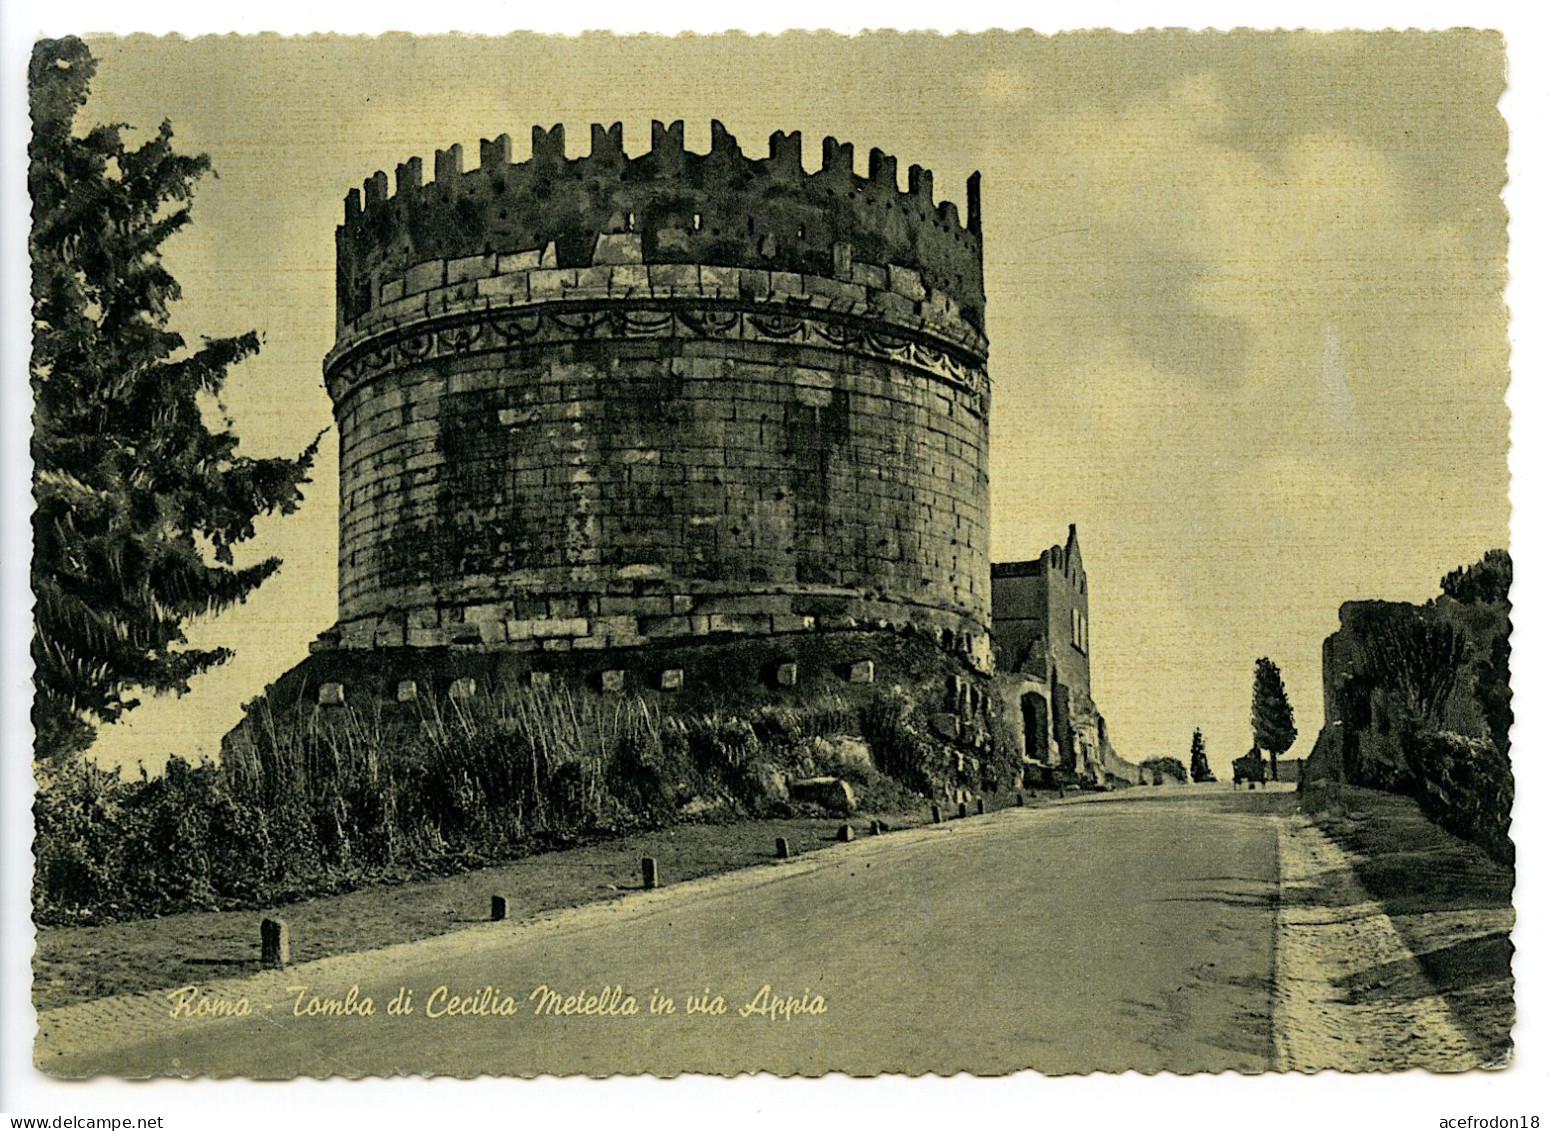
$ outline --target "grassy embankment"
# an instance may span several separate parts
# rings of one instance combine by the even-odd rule
[[[599,694],[573,679],[552,688],[513,686],[489,673],[475,699],[457,702],[445,693],[446,672],[424,672],[427,695],[405,704],[382,694],[325,709],[303,688],[275,688],[252,708],[218,765],[172,762],[163,777],[131,781],[78,764],[40,772],[33,917],[41,925],[36,997],[44,1006],[131,989],[165,987],[237,972],[251,962],[257,913],[279,909],[291,921],[298,961],[424,937],[488,913],[489,895],[507,886],[519,915],[585,902],[638,883],[640,856],[655,855],[674,880],[728,870],[770,858],[776,834],[808,846],[833,835],[839,821],[821,805],[789,796],[786,783],[814,776],[842,776],[854,789],[861,828],[870,816],[909,813],[918,821],[949,787],[1009,796],[1021,761],[1014,745],[999,739],[979,758],[934,737],[928,721],[960,664],[925,641],[859,632],[801,644],[801,686],[783,689],[757,673],[769,650],[737,645],[653,655],[654,664],[679,664],[694,677],[684,693]],[[848,664],[861,656],[875,661],[877,684],[848,681]],[[738,662],[750,668],[743,680],[717,679]]]

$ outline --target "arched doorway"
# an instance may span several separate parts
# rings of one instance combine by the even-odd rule
[[[1049,763],[1049,726],[1050,720],[1048,704],[1043,695],[1035,691],[1028,691],[1021,696],[1025,757],[1045,765]]]

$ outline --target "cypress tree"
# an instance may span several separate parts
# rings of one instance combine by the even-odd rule
[[[1193,735],[1190,753],[1190,774],[1195,783],[1208,783],[1216,780],[1210,768],[1206,755],[1205,744],[1201,730],[1196,728]]]
[[[228,427],[211,429],[205,411],[217,402],[230,367],[259,351],[257,334],[205,339],[192,349],[167,324],[180,287],[162,263],[162,244],[188,224],[194,183],[211,168],[207,157],[175,153],[168,121],[138,148],[125,145],[122,123],[75,129],[97,65],[83,41],[71,37],[37,42],[28,67],[33,130],[29,146],[33,323],[33,563],[36,756],[48,760],[86,749],[99,727],[137,705],[136,690],[183,693],[191,677],[230,657],[229,648],[186,648],[185,624],[237,604],[280,568],[277,557],[237,568],[232,547],[252,537],[257,516],[295,511],[314,458],[317,439],[295,458],[254,458],[237,454],[238,438]]]
[[[1293,713],[1278,666],[1268,658],[1259,658],[1256,663],[1251,709],[1251,718],[1255,744],[1270,755],[1270,779],[1279,781],[1277,759],[1291,747],[1297,736]]]

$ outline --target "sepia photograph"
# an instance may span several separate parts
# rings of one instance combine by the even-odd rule
[[[31,718],[6,716],[7,760],[29,764],[27,1073],[47,1082],[438,1078],[831,1076],[1238,1078],[1234,1087],[1405,1073],[1479,1081],[1545,1072],[1517,1061],[1516,838],[1518,668],[1509,465],[1508,124],[1500,108],[1517,56],[1500,30],[790,31],[780,35],[112,34],[29,35],[25,169],[30,341],[6,372],[30,413],[4,475],[27,481],[21,595],[6,597]]]

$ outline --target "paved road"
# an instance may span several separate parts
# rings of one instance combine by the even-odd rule
[[[564,913],[533,925],[491,924],[423,943],[330,960],[210,989],[220,997],[246,994],[253,1015],[238,1019],[170,1021],[165,1002],[84,1033],[66,1024],[44,1025],[38,1061],[47,1071],[138,1076],[162,1072],[270,1077],[428,1072],[449,1075],[711,1071],[996,1073],[1032,1067],[1044,1072],[1266,1070],[1270,1062],[1276,835],[1270,813],[1287,807],[1288,796],[1163,788],[988,816],[856,842],[793,861]],[[637,999],[635,1016],[536,1016],[528,994],[543,984],[566,996],[617,986]],[[442,984],[461,997],[491,986],[515,1003],[515,1016],[425,1016],[426,997]],[[822,995],[825,1012],[776,1019],[738,1014],[767,983],[778,996]],[[294,985],[320,997],[370,996],[372,1017],[295,1017]],[[726,1014],[688,1014],[687,996],[724,996]],[[415,991],[413,1016],[385,1015],[400,985]],[[649,1013],[653,990],[676,1000],[673,1015]]]

